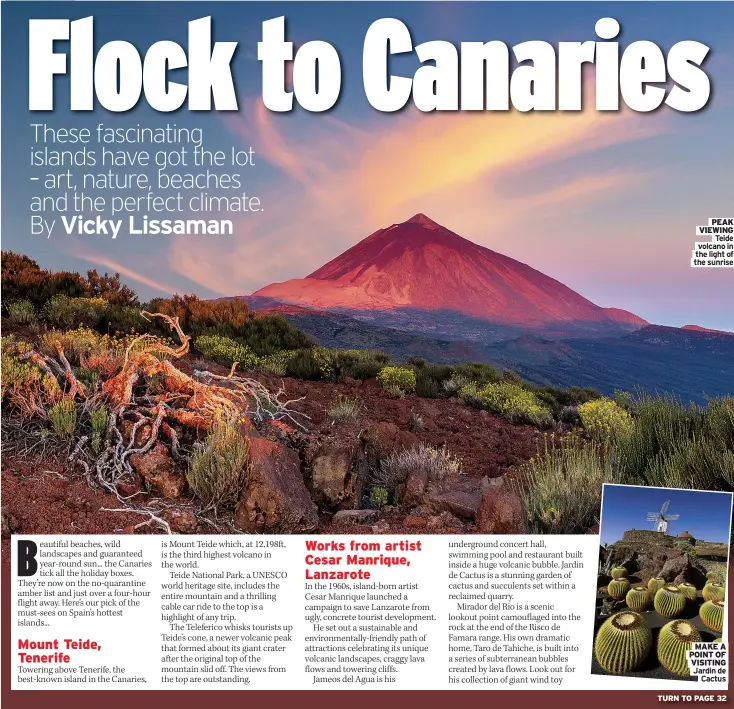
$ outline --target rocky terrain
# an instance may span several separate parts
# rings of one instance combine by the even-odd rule
[[[214,518],[200,513],[175,462],[162,444],[130,457],[135,477],[118,481],[118,493],[143,510],[152,510],[177,533],[237,532],[268,533],[314,532],[395,533],[522,532],[523,523],[517,498],[502,480],[504,473],[537,453],[539,431],[531,426],[513,425],[490,412],[473,409],[454,399],[391,398],[374,380],[327,383],[259,375],[258,379],[272,390],[284,385],[286,398],[296,400],[292,408],[304,414],[304,429],[278,421],[265,422],[260,428],[245,426],[250,443],[250,471],[247,489],[234,513]],[[60,456],[18,455],[7,441],[2,461],[3,533],[133,533],[161,531],[146,512],[126,511],[112,492],[92,489],[80,469]],[[422,443],[445,448],[461,460],[461,473],[438,484],[429,483],[424,471],[416,469],[400,491],[400,506],[387,505],[378,509],[363,496],[370,470],[393,451],[412,449]],[[339,396],[358,399],[362,405],[356,421],[334,425],[327,420],[327,409]],[[202,364],[188,355],[176,363],[184,374]],[[143,442],[150,434],[149,427],[143,426],[135,434]],[[208,362],[211,372],[226,374],[226,369]]]

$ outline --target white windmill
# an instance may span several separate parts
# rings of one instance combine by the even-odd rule
[[[655,531],[663,533],[667,532],[669,522],[679,519],[679,515],[666,515],[670,502],[671,501],[665,501],[661,507],[659,512],[648,512],[646,521],[655,523]]]

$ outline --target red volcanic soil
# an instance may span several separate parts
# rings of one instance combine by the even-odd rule
[[[327,408],[340,395],[360,398],[362,405],[359,421],[354,425],[360,430],[379,422],[393,423],[403,431],[411,430],[420,441],[439,446],[445,445],[452,454],[461,457],[463,471],[468,478],[498,477],[538,452],[540,432],[529,426],[510,424],[494,414],[465,406],[457,400],[430,400],[407,395],[404,399],[392,399],[373,379],[365,382],[352,381],[336,384],[254,375],[272,391],[283,385],[288,398],[305,398],[292,406],[310,417],[305,435],[318,437],[335,432],[327,420]],[[146,515],[105,511],[120,508],[120,503],[113,495],[91,488],[82,474],[66,467],[63,460],[24,459],[7,453],[2,458],[2,498],[4,558],[9,533],[41,534],[48,533],[155,533],[161,531],[157,527],[140,525],[148,519]],[[391,533],[417,531],[402,527],[406,512],[396,511],[389,516]],[[323,512],[317,533],[345,532],[332,526],[330,513]],[[194,360],[189,356],[176,363],[183,371],[191,371]],[[148,504],[155,498],[155,494],[141,491],[140,505]],[[184,498],[173,507],[184,509],[191,505],[191,501]],[[225,373],[226,369],[209,363],[210,371]],[[209,527],[199,525],[198,533],[212,533]],[[371,527],[359,527],[361,533],[372,533]],[[420,430],[416,429],[416,419],[422,421]]]
[[[649,325],[649,322],[631,312],[617,308],[603,308],[604,311],[611,320],[619,323],[635,325],[642,327]]]
[[[377,231],[307,277],[270,285],[252,294],[291,304],[324,308],[379,309],[409,308],[452,311],[502,324],[534,327],[553,322],[613,323],[616,317],[559,282],[524,264],[465,239],[420,213],[407,221]],[[635,317],[629,314],[623,322]]]
[[[701,326],[695,325],[685,325],[680,329],[712,334],[721,335],[730,335],[734,336],[734,332],[725,331],[705,328]]]

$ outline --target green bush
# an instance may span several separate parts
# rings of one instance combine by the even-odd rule
[[[333,352],[326,348],[316,347],[298,350],[289,357],[286,367],[286,375],[300,379],[317,381],[321,380],[332,381],[336,378]]]
[[[86,357],[91,353],[100,349],[104,346],[103,339],[97,332],[85,327],[80,327],[74,330],[62,331],[50,330],[43,333],[39,339],[39,347],[42,353],[53,358],[57,357],[56,343],[58,342],[62,347],[66,356],[71,364],[79,365],[82,359]]]
[[[240,433],[232,422],[218,420],[213,424],[205,441],[198,444],[191,457],[186,477],[193,493],[204,505],[206,509],[212,509],[216,511],[220,508],[236,505],[247,482],[249,467],[249,442]]]
[[[462,389],[461,398],[467,403],[474,405],[478,402],[481,408],[486,408],[501,415],[512,423],[526,423],[539,426],[549,426],[552,422],[551,412],[538,398],[533,392],[511,382],[500,381],[488,384],[480,390],[472,386]]]
[[[416,386],[416,376],[414,370],[403,367],[389,366],[383,368],[377,376],[377,380],[385,390],[396,396],[403,396],[414,391]]]
[[[30,325],[37,322],[37,315],[35,307],[31,301],[27,299],[22,299],[9,303],[7,306],[8,316],[13,325]]]
[[[78,327],[96,328],[102,320],[108,308],[108,302],[102,298],[90,298],[84,297],[70,298],[65,295],[54,295],[46,304],[43,311],[43,317],[49,324],[66,329]]]
[[[385,488],[381,487],[373,487],[370,492],[370,500],[374,506],[379,507],[384,507],[388,503],[389,497],[389,492]]]
[[[194,345],[204,356],[224,366],[230,366],[237,362],[241,370],[253,370],[257,368],[258,358],[247,346],[229,338],[216,335],[202,335],[196,339]]]
[[[76,430],[77,424],[77,411],[75,403],[71,399],[66,399],[56,404],[49,409],[48,413],[48,417],[54,431],[57,435],[63,438],[72,439]]]
[[[3,336],[0,351],[1,360],[0,365],[0,392],[2,398],[14,388],[29,387],[40,382],[41,378],[41,372],[36,366],[25,360],[20,360],[19,356],[29,351],[31,347],[28,343],[17,341],[13,335]]]
[[[709,400],[708,407],[687,406],[671,397],[652,397],[643,395],[632,403],[633,425],[616,438],[612,453],[623,483],[657,486],[731,490],[734,485],[734,436],[731,432],[732,401],[730,397]]]
[[[546,438],[544,450],[521,467],[519,478],[515,483],[531,533],[536,534],[584,534],[599,521],[602,486],[604,482],[616,482],[610,460],[604,456],[602,448],[594,443],[585,444],[576,438],[569,438],[560,442]]]
[[[142,317],[140,308],[130,305],[110,305],[105,312],[97,326],[98,330],[104,333],[117,334],[143,333],[149,331],[151,322]]]
[[[608,398],[600,398],[578,405],[578,414],[585,430],[591,439],[603,443],[615,439],[618,435],[622,435],[633,426],[630,414]]]
[[[390,364],[389,356],[385,353],[373,350],[333,350],[334,363],[339,379],[346,377],[360,380],[364,380],[377,377],[381,369]]]
[[[90,442],[92,449],[95,453],[99,453],[104,435],[105,435],[109,421],[109,414],[105,408],[100,408],[90,411],[90,422],[92,433]]]
[[[541,402],[547,406],[552,412],[554,419],[561,421],[565,409],[571,408],[575,408],[590,401],[601,398],[601,394],[595,390],[590,388],[582,388],[576,387],[562,388],[547,386],[533,388],[534,392]]]

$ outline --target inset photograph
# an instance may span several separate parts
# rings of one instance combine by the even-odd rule
[[[722,633],[725,626],[725,601],[732,509],[732,493],[604,484],[600,528],[600,551],[595,613],[592,673],[675,680],[697,680],[690,674],[686,653],[695,642],[723,642]]]

